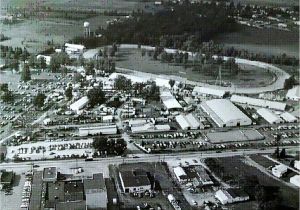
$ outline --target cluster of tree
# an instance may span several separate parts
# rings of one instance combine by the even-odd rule
[[[35,107],[40,108],[44,106],[44,104],[46,97],[44,93],[38,93],[35,97],[33,101],[34,106],[37,106]]]
[[[68,101],[70,101],[73,97],[73,92],[72,94],[73,90],[72,85],[70,85],[66,88],[65,93],[65,95]]]
[[[0,84],[0,92],[1,100],[5,103],[10,103],[14,101],[14,96],[13,92],[9,90],[8,85],[7,83],[2,83],[4,84]]]
[[[11,68],[16,70],[17,72],[19,69],[19,67],[20,61],[25,62],[25,60],[27,60],[29,56],[29,54],[26,48],[23,49],[19,47],[14,48],[10,46],[6,46],[0,45],[0,57],[4,59],[5,63],[5,67]]]
[[[107,137],[101,136],[99,137],[97,137],[94,139],[92,144],[93,148],[99,152],[104,155],[121,155],[126,151],[127,147],[127,145],[124,139],[108,139]]]
[[[241,50],[233,48],[235,47],[232,47],[228,48],[223,48],[222,52],[218,54],[225,56],[229,56],[243,58],[247,59],[252,60],[260,61],[273,64],[286,65],[295,66],[299,65],[299,59],[295,57],[291,57],[287,55],[284,53],[280,55],[275,56],[273,55],[268,55],[261,53],[252,53],[247,50],[243,49]]]
[[[11,39],[10,38],[6,36],[2,33],[0,35],[0,42],[3,41]]]
[[[100,28],[95,32],[103,35],[100,37],[76,37],[73,42],[83,44],[88,48],[91,47],[108,45],[116,42],[119,43],[130,43],[161,46],[164,47],[180,49],[187,45],[194,46],[204,41],[208,41],[212,37],[220,33],[235,31],[238,25],[235,22],[233,18],[229,16],[229,7],[222,3],[218,4],[214,3],[204,3],[202,2],[191,4],[187,2],[183,4],[176,4],[170,5],[170,9],[166,9],[155,14],[138,12],[132,14],[132,17],[109,25],[106,29]]]
[[[61,72],[62,68],[61,67],[65,65],[69,65],[71,62],[71,61],[67,53],[63,52],[59,53],[56,53],[51,56],[51,59],[49,67],[51,72],[55,73],[57,72]]]
[[[274,156],[279,159],[283,159],[287,157],[286,154],[286,149],[284,148],[282,148],[280,152],[279,147],[277,147],[274,152]]]
[[[146,83],[148,84],[135,84],[139,86],[138,89],[140,89],[140,92],[141,95],[148,100],[150,100],[159,101],[160,97],[160,93],[159,88],[154,81],[150,81]],[[141,90],[140,88],[142,86]]]
[[[121,75],[119,76],[115,79],[115,83],[114,85],[117,90],[121,90],[125,91],[133,89],[132,88],[132,84],[130,79],[128,79],[124,76]]]
[[[160,56],[161,56],[161,61],[164,62],[170,63],[172,62],[178,64],[183,64],[181,63],[186,64],[188,61],[188,53],[184,53],[180,52],[179,54],[178,50],[175,54],[171,53],[168,53],[164,51],[163,51]]]
[[[299,84],[299,82],[294,78],[296,77],[292,76],[291,77],[285,80],[284,84],[284,88],[285,90],[289,90],[290,89],[294,87],[292,86]]]
[[[24,64],[23,69],[21,73],[21,80],[25,82],[29,81],[30,79],[31,81],[31,75],[30,68],[28,64]]]
[[[47,68],[46,60],[42,55],[38,60],[36,56],[32,54],[31,56],[30,54],[28,61],[28,65],[32,68],[39,68],[43,70]]]
[[[100,105],[104,103],[105,103],[105,96],[104,92],[99,88],[101,87],[96,87],[88,91],[87,96],[88,97],[90,106],[93,107],[96,105]]]

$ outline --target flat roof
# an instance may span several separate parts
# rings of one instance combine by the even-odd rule
[[[193,90],[193,93],[198,93],[208,95],[212,95],[220,97],[223,97],[226,93],[226,91],[222,90],[216,89],[205,87],[203,87],[195,86]]]
[[[136,175],[134,170],[132,171],[126,170],[124,171],[120,170],[120,173],[123,181],[124,187],[134,187],[150,185],[150,182],[147,175],[145,170],[143,174],[140,170]]]
[[[280,123],[282,121],[280,117],[275,114],[270,110],[265,108],[260,108],[262,109],[257,110],[257,113],[262,117],[268,122],[271,124],[276,123]]]
[[[86,201],[81,200],[83,201],[79,201],[65,202],[60,202],[55,205],[55,210],[86,210]]]
[[[84,179],[84,190],[99,189],[106,190],[105,182],[103,176],[103,174],[101,173],[96,173],[98,174],[94,174],[92,179]]]
[[[47,168],[44,168],[43,173],[43,179],[56,178],[57,176],[57,168],[55,167],[51,167]]]

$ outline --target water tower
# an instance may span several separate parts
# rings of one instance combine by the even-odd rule
[[[89,37],[90,35],[90,23],[88,22],[84,22],[84,33],[85,37]]]

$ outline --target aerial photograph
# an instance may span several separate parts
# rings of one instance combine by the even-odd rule
[[[299,0],[0,0],[0,210],[300,210],[300,125]]]

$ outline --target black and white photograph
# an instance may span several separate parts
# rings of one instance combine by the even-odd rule
[[[300,210],[300,125],[299,0],[0,0],[0,210]]]

